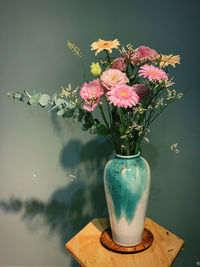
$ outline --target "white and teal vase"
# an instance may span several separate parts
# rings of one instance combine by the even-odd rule
[[[122,246],[133,246],[138,244],[142,241],[142,237],[147,206],[150,186],[150,179],[151,175],[149,166],[147,162],[144,158],[140,157],[140,152],[136,155],[130,156],[125,156],[117,155],[106,164],[104,172],[104,182],[106,197],[108,208],[113,240],[116,243]]]

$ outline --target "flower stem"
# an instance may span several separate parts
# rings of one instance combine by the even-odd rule
[[[106,118],[102,107],[100,103],[98,106],[100,110],[102,117],[107,128],[110,134],[112,143],[116,150],[116,144],[111,130],[108,123]]]
[[[106,52],[108,62],[109,66],[110,68],[111,66],[111,59],[109,54],[107,50],[105,50]]]
[[[121,107],[119,111],[120,119],[124,129],[126,128],[126,125],[124,119],[124,115],[123,110]],[[128,157],[130,154],[130,150],[128,137],[125,137],[126,151]]]
[[[138,137],[138,140],[136,142],[134,154],[137,154],[139,149],[140,139],[140,137]]]
[[[111,116],[110,106],[108,100],[104,94],[104,98],[108,109],[109,118],[110,122],[110,127],[112,125],[112,121]]]
[[[81,62],[81,66],[83,73],[83,77],[85,82],[89,82],[88,81],[86,77],[84,65],[84,62],[81,56],[80,60]]]

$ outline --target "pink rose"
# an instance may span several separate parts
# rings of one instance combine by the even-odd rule
[[[157,57],[158,53],[154,50],[146,46],[139,46],[137,50],[134,53],[131,58],[133,64],[138,64],[140,63],[140,59],[146,58],[149,60],[146,60],[152,62],[154,58]]]
[[[125,59],[122,57],[118,57],[120,58],[115,59],[112,65],[112,69],[117,69],[121,71],[124,71],[126,68]]]
[[[117,84],[125,84],[129,82],[129,80],[126,75],[126,74],[117,69],[109,69],[105,71],[104,71],[101,76],[101,84],[108,90],[112,87],[116,85]]]
[[[98,105],[100,98],[103,94],[104,92],[102,87],[101,87],[99,79],[97,79],[88,83],[84,83],[80,91],[80,95],[82,99],[84,99],[85,103],[84,101],[83,108],[86,110],[91,111],[89,112],[94,111],[95,107]]]

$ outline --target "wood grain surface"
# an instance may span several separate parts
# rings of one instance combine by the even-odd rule
[[[149,229],[153,234],[154,240],[151,246],[146,250],[142,252],[135,254],[123,254],[117,253],[110,251],[103,246],[100,241],[100,237],[103,230],[109,227],[109,223],[108,219],[101,218],[94,219],[87,225],[75,236],[65,245],[67,249],[82,266],[87,267],[156,267],[167,267],[171,266],[171,265],[184,244],[184,241],[150,219],[146,217],[145,224],[145,228]]]
[[[112,251],[120,253],[138,253],[145,250],[150,247],[153,241],[153,235],[149,230],[145,228],[143,232],[142,241],[142,242],[137,245],[133,246],[121,246],[115,243],[112,238],[111,228],[110,227],[105,230],[102,233],[100,237],[100,240],[103,246]]]

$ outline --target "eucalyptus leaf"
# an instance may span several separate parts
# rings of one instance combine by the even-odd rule
[[[13,96],[14,99],[18,99],[19,101],[23,101],[24,99],[24,94],[19,92],[16,92]]]
[[[50,100],[50,96],[46,94],[42,94],[39,99],[39,103],[43,108],[44,106],[45,108],[46,104],[47,106]]]
[[[53,94],[51,100],[53,102],[55,102],[57,99],[57,94]]]
[[[41,93],[37,93],[32,96],[31,97],[29,100],[29,104],[32,105],[37,105],[39,102],[39,98],[40,100]]]
[[[24,92],[30,99],[31,97],[31,96],[25,89]]]
[[[62,109],[62,106],[65,105],[66,105],[66,101],[64,99],[60,98],[59,98],[55,100],[55,105],[60,109]]]
[[[14,97],[19,99],[20,98],[22,94],[18,92],[16,92],[14,96]]]
[[[57,110],[57,115],[60,116],[61,116],[66,112],[62,109],[58,111]]]
[[[66,101],[66,106],[68,109],[72,109],[75,108],[75,105],[72,104]]]
[[[68,118],[73,116],[75,111],[75,109],[68,109],[70,110],[65,110],[64,115],[63,113],[63,117],[67,117]]]

